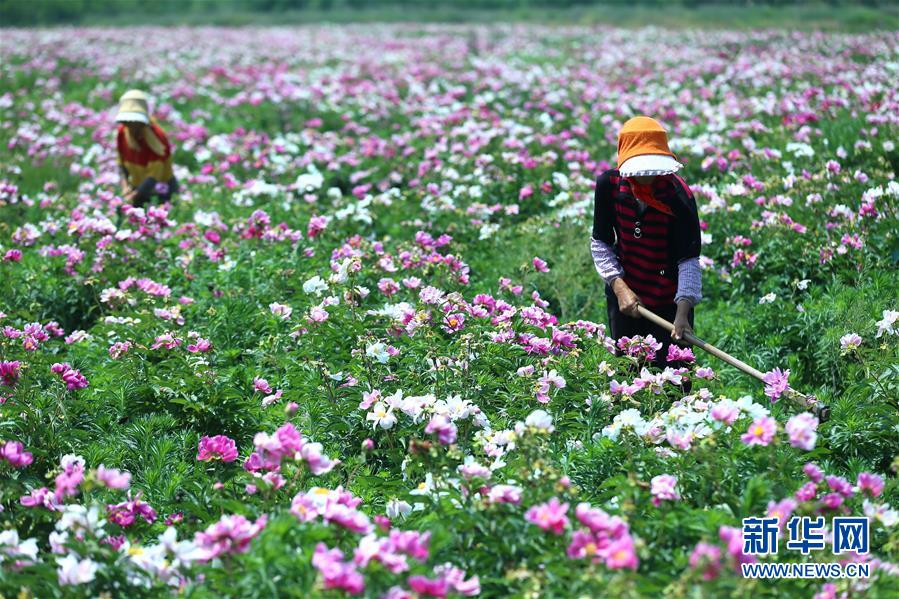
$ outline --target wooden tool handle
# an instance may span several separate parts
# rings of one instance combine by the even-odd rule
[[[693,345],[702,349],[744,372],[765,383],[764,373],[695,336],[687,331],[684,335],[684,340]],[[805,395],[788,387],[785,394],[789,399],[799,402],[802,406],[813,410],[821,422],[828,420],[830,410],[826,405],[820,404],[813,395]],[[637,310],[640,316],[670,331],[674,331],[674,325],[639,304]]]
[[[758,370],[712,345],[704,341],[691,333],[688,332],[684,334],[684,339],[689,343],[706,351],[746,373],[764,382],[764,374]],[[674,331],[674,325],[641,305],[638,305],[637,309],[641,317],[645,318],[664,328],[669,331]]]

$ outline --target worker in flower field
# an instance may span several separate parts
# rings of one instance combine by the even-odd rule
[[[173,172],[172,148],[165,134],[149,113],[146,94],[138,90],[130,90],[121,97],[116,118],[119,125],[117,131],[117,143],[118,163],[122,172],[122,193],[126,202],[140,207],[156,195],[160,201],[167,201],[178,188],[178,184]]]
[[[655,355],[655,366],[665,366],[672,341],[680,342],[685,332],[692,332],[694,306],[701,298],[701,276],[698,258],[700,251],[700,230],[696,202],[686,183],[675,173],[683,167],[670,150],[665,130],[657,121],[644,115],[627,120],[619,132],[617,167],[601,173],[596,184],[591,250],[596,269],[606,284],[607,308],[612,338],[618,340],[623,337],[651,335],[664,346]],[[637,306],[642,305],[674,324],[674,331],[669,331],[639,316]]]

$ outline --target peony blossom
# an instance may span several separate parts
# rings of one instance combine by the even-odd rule
[[[203,436],[198,445],[198,453],[196,459],[199,461],[213,461],[232,462],[237,459],[238,453],[235,441],[227,436],[221,435],[217,435],[212,437]]]
[[[753,421],[746,433],[741,436],[743,443],[749,446],[757,445],[766,446],[774,439],[777,427],[776,421],[771,417],[766,416]]]
[[[859,348],[863,340],[857,333],[849,333],[841,337],[840,340],[841,353],[845,354],[854,351]]]
[[[8,441],[4,442],[0,441],[0,459],[7,461],[11,467],[18,469],[23,468],[29,465],[33,462],[33,454],[24,450],[24,446],[21,442],[15,441]]]
[[[525,513],[525,519],[532,524],[536,525],[541,528],[552,532],[557,535],[561,535],[568,523],[568,519],[566,515],[569,505],[568,503],[561,503],[557,498],[553,497],[547,502],[533,506]]]
[[[681,499],[680,495],[676,488],[677,482],[677,478],[672,475],[665,474],[654,477],[651,481],[652,504],[658,507],[662,501],[676,501]]]
[[[780,397],[788,388],[788,378],[790,373],[789,369],[783,371],[776,367],[775,369],[764,374],[763,380],[766,384],[765,393],[773,402],[777,401]]]
[[[217,522],[210,526],[204,531],[196,533],[194,541],[199,551],[200,561],[208,561],[220,556],[230,554],[245,553],[249,548],[250,543],[265,527],[268,517],[263,513],[255,522],[251,522],[241,515],[225,515]]]
[[[790,418],[787,423],[785,429],[789,437],[790,444],[795,447],[808,451],[814,449],[817,437],[816,430],[820,420],[809,412],[803,412]]]
[[[113,489],[128,489],[130,485],[131,474],[128,472],[124,472],[114,468],[106,468],[102,463],[97,468],[95,475],[96,480],[108,488]]]

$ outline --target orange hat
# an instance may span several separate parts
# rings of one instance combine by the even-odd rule
[[[683,166],[676,160],[676,156],[669,149],[666,131],[656,120],[646,116],[637,116],[626,121],[619,132],[618,141],[618,166],[624,176],[634,176],[640,174],[663,174],[677,171]]]

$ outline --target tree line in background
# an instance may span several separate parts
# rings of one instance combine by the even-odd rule
[[[811,3],[807,0],[439,0],[166,0],[149,1],[143,0],[0,0],[0,26],[24,26],[50,24],[90,24],[97,19],[122,18],[134,17],[135,22],[145,19],[149,21],[163,17],[213,15],[232,13],[253,14],[306,11],[322,13],[359,10],[373,11],[383,8],[401,8],[425,11],[432,9],[479,10],[518,10],[537,9],[544,10],[624,5],[628,6],[701,8],[708,5],[741,7],[764,6],[769,7],[806,5],[810,4],[840,6],[864,5],[870,7],[895,6],[898,0],[827,0]]]

